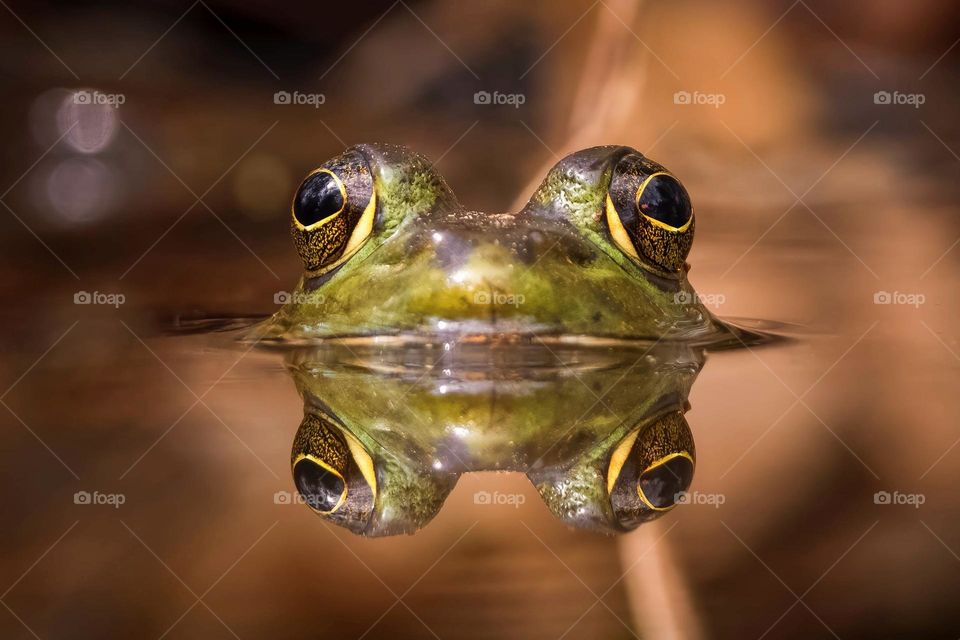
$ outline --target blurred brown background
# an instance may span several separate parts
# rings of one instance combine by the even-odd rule
[[[0,218],[4,297],[0,463],[5,527],[0,532],[0,637],[119,637],[760,638],[959,637],[960,539],[957,278],[960,261],[957,4],[940,0],[860,2],[507,2],[229,3],[198,2],[1,3]],[[490,212],[514,208],[558,157],[581,147],[622,142],[646,152],[682,177],[698,209],[698,239],[691,256],[693,285],[718,304],[718,313],[801,325],[789,345],[712,355],[690,397],[699,464],[693,489],[723,499],[722,506],[688,505],[620,540],[569,531],[551,518],[524,476],[465,476],[434,523],[410,539],[364,540],[326,526],[302,505],[275,504],[275,492],[292,490],[287,455],[300,413],[299,399],[276,359],[208,336],[163,337],[178,315],[260,315],[274,310],[273,294],[293,287],[300,267],[286,233],[286,207],[301,176],[348,144],[366,141],[403,143],[432,157],[466,205]],[[471,497],[479,489],[524,492],[525,505],[477,508]],[[124,496],[121,505],[74,504],[77,491]],[[81,292],[123,295],[121,306],[74,304]]]

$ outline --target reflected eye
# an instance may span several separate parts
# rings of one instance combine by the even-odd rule
[[[644,522],[658,517],[675,506],[681,494],[687,490],[692,482],[695,466],[693,438],[682,412],[678,410],[660,416],[647,426],[643,426],[627,435],[611,454],[607,477],[607,488],[614,514],[620,526],[630,529]]]
[[[685,452],[668,454],[664,459],[657,461],[645,470],[640,476],[637,489],[639,498],[653,510],[665,510],[674,506],[677,501],[677,496],[686,490],[692,481],[694,466],[692,458]]]
[[[328,467],[324,463],[309,456],[305,456],[295,463],[293,471],[294,478],[297,489],[311,508],[323,514],[328,514],[337,510],[343,503],[346,498],[347,492],[346,482],[339,472]]]
[[[294,243],[310,277],[318,276],[342,264],[361,248],[371,235],[376,215],[376,195],[370,170],[362,156],[357,151],[348,151],[310,173],[301,184],[293,200],[290,227]]]
[[[295,438],[291,458],[292,471],[297,491],[312,510],[339,523],[362,530],[372,513],[375,499],[377,483],[372,459],[361,443],[353,436],[325,417],[308,412],[304,418]]]
[[[622,251],[649,269],[665,275],[674,275],[681,272],[693,241],[694,225],[694,212],[688,193],[678,179],[641,155],[627,155],[618,165],[610,186],[606,202],[606,219],[611,238]]]
[[[304,228],[308,228],[341,213],[344,208],[347,197],[345,187],[338,177],[327,169],[320,169],[307,177],[299,189],[294,202],[293,210],[296,221]]]

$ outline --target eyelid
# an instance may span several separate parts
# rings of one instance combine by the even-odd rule
[[[606,219],[608,228],[611,235],[618,247],[623,251],[638,261],[642,261],[631,239],[622,222],[609,194],[609,192],[606,197]]]
[[[644,179],[637,189],[634,201],[637,211],[653,224],[670,232],[679,233],[686,231],[691,225],[693,218],[692,205],[691,208],[691,214],[687,221],[680,227],[675,227],[654,218],[646,215],[640,207],[639,200],[644,191],[652,179],[661,176],[666,176],[675,181],[683,188],[682,183],[675,176],[668,172],[664,171],[660,171],[651,174]]]
[[[607,481],[607,495],[611,494],[625,462],[630,453],[637,438],[640,432],[640,428],[637,428],[625,437],[613,452],[608,468]]]
[[[372,458],[361,442],[352,434],[344,429],[340,429],[347,443],[350,452],[354,461],[374,495],[377,496],[377,484],[375,468]]]

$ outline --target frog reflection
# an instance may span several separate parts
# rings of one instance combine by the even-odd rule
[[[527,474],[552,512],[571,526],[612,533],[628,531],[671,510],[692,481],[696,458],[693,437],[684,416],[689,390],[703,363],[702,351],[675,343],[652,351],[569,350],[532,346],[505,351],[492,367],[490,352],[460,344],[438,358],[437,351],[418,347],[376,352],[372,345],[347,347],[345,354],[330,354],[334,347],[296,349],[287,354],[287,365],[304,400],[304,418],[295,437],[291,457],[294,483],[310,508],[329,521],[369,537],[415,532],[436,516],[462,473],[474,471],[519,471]]]

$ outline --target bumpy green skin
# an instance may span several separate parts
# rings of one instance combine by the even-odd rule
[[[553,513],[570,525],[609,533],[629,530],[613,510],[607,490],[607,472],[613,450],[634,429],[645,429],[667,412],[685,411],[686,398],[703,362],[703,352],[678,342],[655,349],[616,350],[617,362],[596,363],[574,369],[564,364],[535,371],[498,369],[453,376],[435,373],[459,368],[443,351],[422,354],[422,361],[434,364],[434,374],[411,369],[391,375],[364,370],[362,353],[347,364],[332,365],[330,355],[315,348],[296,349],[287,353],[287,365],[305,402],[305,413],[326,415],[359,440],[374,461],[379,491],[370,520],[349,527],[357,533],[373,536],[412,533],[426,524],[436,513],[462,473],[485,470],[526,472]],[[416,356],[407,353],[400,359],[409,361]]]
[[[322,277],[301,279],[290,303],[251,333],[251,338],[286,342],[331,337],[385,335],[445,336],[559,335],[631,339],[711,340],[727,330],[700,304],[683,271],[674,278],[658,276],[621,251],[612,241],[604,220],[605,199],[616,160],[634,150],[624,147],[596,147],[568,156],[552,169],[524,209],[516,214],[491,215],[464,210],[444,181],[424,158],[398,146],[364,145],[355,148],[370,164],[378,200],[376,224],[368,242],[339,269]]]

